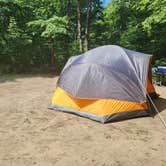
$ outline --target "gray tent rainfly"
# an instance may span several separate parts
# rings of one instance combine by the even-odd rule
[[[109,46],[104,46],[93,49],[79,56],[71,57],[65,67],[61,74],[58,82],[58,86],[59,86],[74,97],[83,98],[94,98],[117,99],[121,100],[137,102],[141,102],[145,100],[145,94],[143,89],[141,85],[146,86],[146,79],[149,62],[149,56],[146,54],[140,53],[126,49],[125,48],[113,45],[107,45]]]

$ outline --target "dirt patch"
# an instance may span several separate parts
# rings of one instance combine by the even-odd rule
[[[7,80],[7,79],[0,82],[0,160],[0,166],[31,166],[35,165],[44,166],[70,166],[82,166],[86,165],[99,166],[108,166],[112,165],[117,166],[130,165],[134,166],[147,165],[153,165],[162,166],[166,165],[166,129],[164,128],[157,115],[154,119],[150,117],[140,118],[113,123],[109,123],[104,125],[85,118],[70,114],[48,110],[47,107],[54,92],[57,77],[36,76],[32,77],[24,77]],[[156,87],[159,94],[161,95],[159,100],[155,101],[161,112],[161,115],[166,119],[166,87]]]

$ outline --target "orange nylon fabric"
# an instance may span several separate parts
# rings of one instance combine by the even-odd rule
[[[149,94],[151,93],[155,93],[155,89],[153,84],[152,81],[152,75],[151,66],[152,58],[150,58],[149,66],[147,79],[146,84],[146,89]]]
[[[138,103],[122,101],[118,100],[104,99],[85,99],[75,98],[67,94],[64,90],[59,87],[57,87],[56,91],[53,96],[52,101],[52,105],[56,105],[65,107],[73,109],[91,113],[96,115],[103,116],[110,115],[115,113],[128,111],[137,110],[143,110],[147,109],[147,103]]]
[[[152,83],[149,79],[147,79],[146,88],[148,93],[155,93],[155,89]]]

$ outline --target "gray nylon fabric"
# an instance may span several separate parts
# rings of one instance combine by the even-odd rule
[[[104,123],[109,122],[117,121],[121,120],[134,118],[139,117],[147,116],[150,114],[145,110],[141,110],[141,111],[139,110],[127,111],[114,114],[105,116],[104,117],[92,114],[91,113],[78,110],[76,110],[69,108],[64,107],[55,105],[51,105],[47,108],[58,111],[67,112],[79,115],[85,117],[86,117],[90,119]]]
[[[112,99],[128,101],[137,102],[141,102],[145,101],[146,97],[145,90],[142,88],[146,86],[146,81],[150,57],[146,54],[141,53],[129,50],[119,46],[113,45],[105,45],[107,46],[102,46],[91,50],[81,55],[77,56],[71,57],[68,61],[61,73],[57,85],[63,89],[72,96],[77,98],[108,99]]]

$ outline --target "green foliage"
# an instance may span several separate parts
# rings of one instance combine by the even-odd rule
[[[155,66],[166,66],[166,57],[159,59],[155,61]]]
[[[41,32],[41,37],[46,37],[46,38],[50,37],[54,38],[58,36],[59,35],[67,35],[67,28],[68,22],[67,17],[61,17],[53,16],[53,17],[46,20],[39,19],[39,20],[29,22],[28,25],[32,27],[34,29],[34,33],[39,29],[37,28],[41,28],[42,34]]]
[[[104,21],[107,25],[107,31],[102,33],[103,37],[107,36],[106,43],[117,44],[121,45],[130,49],[141,51],[155,55],[155,59],[165,56],[166,50],[166,21],[166,1],[164,0],[163,1],[157,0],[152,1],[148,0],[132,0],[128,1],[124,0],[111,0],[111,1],[104,11]],[[109,34],[107,33],[109,29]]]
[[[147,12],[151,13],[143,22],[143,24],[142,22],[144,28],[147,32],[151,33],[152,30],[154,25],[159,24],[165,24],[166,22],[166,1],[164,0],[163,1],[159,0],[153,0],[152,2],[146,1],[147,2],[143,5],[146,6],[148,5],[148,8],[147,9],[143,8],[140,9],[145,10],[147,10]],[[141,0],[140,3],[142,2]]]
[[[66,60],[65,62],[65,58],[64,55],[57,55],[56,57],[55,55],[56,65],[56,72],[60,72],[63,68],[65,64]]]
[[[69,57],[74,55],[78,55],[80,50],[79,48],[77,24],[77,0],[0,0],[0,73],[25,72],[36,71],[34,72],[45,71],[60,71]],[[160,59],[166,55],[166,0],[129,0],[111,0],[107,7],[103,9],[102,4],[103,0],[91,0],[90,6],[89,29],[89,37],[90,49],[101,45],[110,44],[116,44],[138,51],[153,54],[156,61],[155,65],[165,64],[165,59]],[[87,9],[87,1],[80,1],[81,27],[81,38],[83,42],[86,38],[85,29]]]

